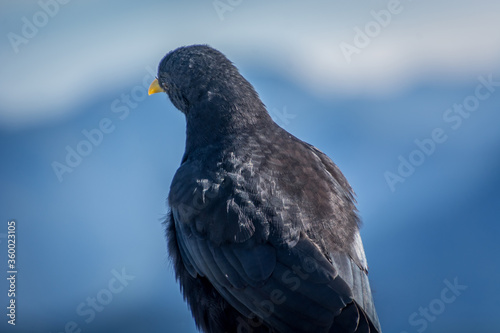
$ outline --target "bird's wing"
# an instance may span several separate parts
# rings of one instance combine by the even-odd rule
[[[352,252],[357,260],[353,260],[353,256],[338,252],[330,252],[330,259],[332,264],[337,271],[339,275],[347,284],[353,293],[353,298],[357,308],[365,318],[369,327],[371,332],[381,332],[381,328],[374,304],[368,277],[368,269],[366,263],[366,259],[359,232],[357,232],[352,246]],[[338,325],[345,319],[340,315]],[[348,320],[348,315],[344,317]],[[361,265],[359,264],[361,259]],[[342,310],[346,311],[347,309]]]
[[[242,242],[225,242],[217,244],[196,229],[196,219],[186,222],[179,210],[172,208],[177,240],[185,267],[193,277],[205,277],[228,302],[243,315],[250,318],[256,315],[279,332],[328,332],[332,329],[342,329],[342,332],[371,332],[376,332],[363,309],[363,305],[356,302],[353,293],[353,288],[370,289],[357,267],[346,255],[334,254],[330,259],[334,261],[334,266],[330,263],[305,233],[301,233],[297,241],[293,246],[287,245],[277,246],[269,242],[259,242],[252,237]],[[370,300],[372,295],[366,295]]]
[[[355,302],[360,306],[372,325],[372,331],[381,332],[380,324],[376,313],[368,277],[368,267],[365,253],[359,231],[359,229],[356,229],[353,240],[349,245],[348,253],[336,251],[331,251],[329,255],[330,260],[342,279],[347,283],[352,291]],[[353,191],[348,182],[339,169],[328,156],[312,145],[302,142],[306,146],[318,157],[325,168],[334,180],[339,186],[337,190],[341,189],[345,202],[355,203]]]

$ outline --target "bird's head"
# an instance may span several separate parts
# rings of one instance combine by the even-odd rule
[[[245,88],[246,84],[253,90],[251,86],[239,73],[235,66],[220,52],[206,45],[192,45],[178,48],[168,53],[161,61],[158,68],[158,76],[152,83],[148,91],[149,95],[160,92],[166,92],[174,106],[187,115],[189,108],[199,103],[221,97],[225,99],[241,95],[240,90]]]

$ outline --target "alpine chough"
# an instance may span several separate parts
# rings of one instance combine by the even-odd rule
[[[169,52],[160,62],[157,77],[150,86],[149,93],[166,92],[174,106],[184,113],[187,123],[185,154],[172,182],[168,198],[170,209],[166,223],[166,233],[169,252],[180,288],[199,329],[208,332],[381,332],[367,275],[368,267],[359,232],[359,223],[353,191],[338,167],[324,154],[315,147],[296,138],[274,122],[253,87],[222,53],[206,45],[191,45]]]

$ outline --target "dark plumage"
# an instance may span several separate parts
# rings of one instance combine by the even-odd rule
[[[179,48],[167,54],[160,63],[157,80],[151,85],[150,93],[165,91],[174,105],[185,114],[187,122],[186,148],[181,164],[173,179],[168,200],[171,211],[166,222],[169,253],[183,294],[189,305],[198,328],[205,332],[381,332],[380,325],[375,311],[367,275],[367,264],[359,233],[359,223],[351,187],[336,165],[324,154],[314,147],[296,138],[274,123],[251,84],[242,77],[234,65],[218,51],[203,44]]]

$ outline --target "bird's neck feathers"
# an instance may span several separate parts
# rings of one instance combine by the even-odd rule
[[[274,123],[261,100],[253,88],[248,82],[241,83],[241,80],[236,88],[230,88],[226,85],[221,87],[215,86],[208,87],[205,96],[199,96],[198,102],[191,105],[185,114],[187,123],[186,152],[213,144],[221,144],[223,140],[231,136],[246,135],[257,132],[262,129],[271,127]]]

